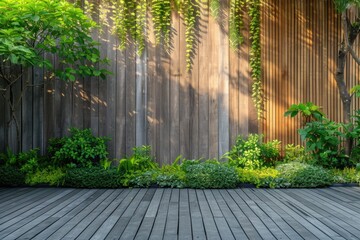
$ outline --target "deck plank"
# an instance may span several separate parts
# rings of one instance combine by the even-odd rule
[[[0,207],[0,239],[50,239],[54,240],[61,239],[190,239],[328,239],[357,239],[360,234],[360,213],[357,205],[360,201],[360,187],[337,187],[324,189],[233,189],[208,190],[182,189],[89,189],[45,188],[1,188]]]

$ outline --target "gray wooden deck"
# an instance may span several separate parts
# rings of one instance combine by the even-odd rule
[[[279,190],[257,189],[214,190],[172,189],[126,189],[106,190],[39,188],[0,188],[0,239],[52,239],[187,239],[347,239],[360,239],[360,187],[338,187],[325,189],[289,189]]]

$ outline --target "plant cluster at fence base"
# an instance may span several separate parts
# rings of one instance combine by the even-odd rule
[[[328,170],[318,165],[312,165],[317,162],[312,160],[302,147],[290,145],[287,148],[284,160],[279,157],[279,141],[262,142],[262,135],[250,135],[247,139],[239,137],[232,150],[226,154],[230,160],[222,162],[215,159],[205,160],[188,160],[178,157],[173,164],[159,167],[151,153],[150,146],[134,147],[132,155],[119,161],[114,161],[107,159],[106,138],[93,136],[90,130],[70,129],[70,136],[51,140],[47,156],[40,156],[38,148],[17,154],[8,151],[0,155],[0,186],[32,185],[45,184],[53,186],[61,186],[81,188],[108,188],[131,187],[148,187],[152,186],[178,188],[233,188],[243,184],[253,184],[257,187],[279,188],[290,187],[318,187],[327,186],[335,182],[360,182],[360,165],[356,168],[346,168],[342,170]],[[68,155],[63,155],[65,151]]]
[[[303,141],[305,141],[305,151],[311,156],[313,163],[328,168],[336,168],[353,167],[360,162],[360,147],[359,143],[360,129],[360,110],[356,111],[352,117],[355,121],[345,124],[332,121],[326,118],[325,114],[321,112],[319,107],[312,103],[308,103],[304,104],[293,104],[285,114],[285,116],[295,117],[298,113],[302,115],[305,125],[298,131]],[[345,147],[349,147],[347,155]]]

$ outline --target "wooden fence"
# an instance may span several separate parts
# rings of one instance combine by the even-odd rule
[[[65,83],[52,77],[40,69],[29,70],[25,78],[35,84],[45,82],[44,86],[27,90],[17,114],[21,120],[22,150],[38,147],[45,149],[49,138],[67,135],[68,127],[91,128],[95,135],[110,137],[109,150],[111,157],[119,158],[129,154],[134,146],[145,144],[151,145],[159,163],[170,163],[180,154],[190,159],[202,157],[207,158],[219,157],[227,151],[234,142],[236,136],[259,132],[265,133],[266,139],[278,139],[285,143],[301,143],[296,130],[299,126],[299,120],[284,119],[283,114],[292,103],[311,101],[322,106],[331,119],[340,120],[341,106],[333,74],[335,67],[335,57],[339,40],[340,24],[331,0],[271,0],[263,1],[262,12],[262,53],[264,92],[266,98],[264,120],[258,123],[251,97],[251,82],[249,63],[249,47],[248,26],[249,20],[245,16],[245,26],[243,30],[245,41],[238,51],[231,50],[228,40],[228,10],[229,0],[222,1],[224,12],[221,25],[209,15],[208,6],[201,5],[201,18],[198,28],[199,35],[191,73],[186,72],[184,25],[177,12],[172,14],[172,46],[170,51],[166,51],[160,46],[156,46],[150,19],[148,26],[149,37],[143,56],[135,55],[136,49],[133,45],[123,51],[118,50],[118,39],[111,34],[111,22],[110,13],[106,16],[109,24],[104,24],[101,31],[94,32],[93,37],[99,40],[101,44],[100,48],[102,56],[110,59],[111,63],[107,67],[113,74],[104,81],[96,78],[90,79],[78,79],[75,84]],[[1,101],[0,108],[0,151],[8,146],[12,147],[16,144],[14,127],[6,131],[6,122],[9,118],[6,104]],[[353,62],[346,70],[352,85],[358,76],[359,69]],[[109,7],[103,2],[96,2],[98,12],[104,13]],[[16,88],[18,93],[22,87],[20,83]],[[58,64],[57,59],[53,58],[54,63]]]

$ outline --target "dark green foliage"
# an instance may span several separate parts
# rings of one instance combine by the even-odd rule
[[[327,168],[341,168],[345,167],[349,163],[341,148],[341,142],[344,135],[340,130],[342,125],[324,118],[322,121],[315,121],[307,123],[305,127],[299,130],[300,137],[306,142],[306,151],[310,152],[314,159],[316,164],[320,165]]]
[[[93,167],[91,168],[80,168],[68,169],[66,173],[65,178],[64,186],[68,187],[83,188],[116,188],[121,187],[120,177],[116,169],[113,168],[106,170],[100,167]]]
[[[40,156],[38,147],[25,152],[21,152],[18,154],[14,154],[9,148],[6,153],[4,153],[0,154],[0,156],[1,164],[7,166],[11,166],[16,168],[22,171],[24,174],[31,173],[35,172],[39,167],[47,165],[46,158]]]
[[[285,182],[288,183],[288,186],[297,188],[298,187],[323,187],[328,186],[332,184],[333,180],[331,173],[320,166],[315,166],[304,163],[292,162],[293,163],[288,163],[280,165],[276,168],[280,174],[279,176],[284,179]]]
[[[198,188],[202,189],[209,188],[233,188],[237,186],[238,180],[237,174],[235,168],[223,164],[219,164],[211,163],[204,162],[204,163],[195,164],[187,166],[184,170],[185,172],[186,186],[192,188]]]
[[[16,186],[25,184],[25,175],[23,172],[16,168],[12,166],[0,166],[0,186]]]
[[[264,166],[273,166],[279,160],[280,156],[280,152],[279,150],[280,146],[280,142],[276,140],[267,143],[263,143],[262,140],[263,136],[256,134],[250,134],[247,139],[246,139],[241,136],[238,137],[235,144],[232,148],[226,155],[229,160],[230,164],[239,167],[251,169],[258,169]]]
[[[99,164],[101,160],[107,159],[108,151],[107,153],[106,141],[109,139],[102,137],[95,137],[92,133],[90,129],[86,129],[82,130],[74,128],[70,128],[70,137],[64,137],[63,140],[53,140],[53,144],[50,151],[54,154],[53,158],[55,166],[65,166],[68,164],[74,164],[78,167],[91,167]],[[58,150],[55,149],[61,146]]]
[[[17,166],[15,165],[20,166],[22,165],[18,164],[17,157],[17,155],[12,152],[10,148],[7,148],[6,152],[2,153],[0,153],[0,166],[3,165],[10,166],[8,165]]]

